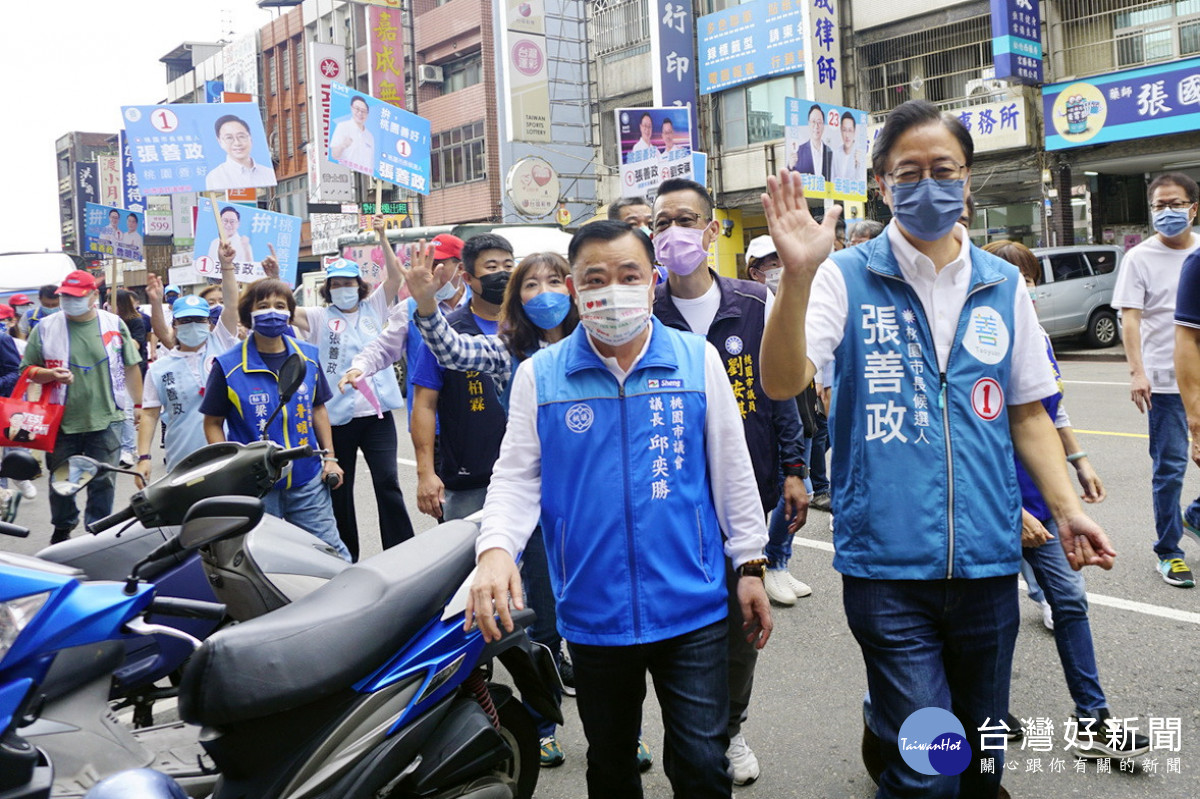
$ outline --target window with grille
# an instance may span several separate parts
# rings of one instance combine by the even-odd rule
[[[442,64],[443,74],[442,94],[446,94],[478,84],[482,81],[482,61],[481,52],[477,51],[459,59]]]
[[[485,126],[482,120],[458,128],[433,135],[431,143],[431,180],[433,188],[442,188],[472,182],[486,180],[486,149],[484,137]]]
[[[648,52],[650,31],[649,26],[648,4],[643,0],[596,0],[592,25],[594,33],[593,55],[597,57],[618,55],[622,58],[644,52]]]
[[[1193,56],[1200,54],[1200,0],[1056,0],[1059,12],[1050,32],[1061,74],[1055,79],[1098,74]]]

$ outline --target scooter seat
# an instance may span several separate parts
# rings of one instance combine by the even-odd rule
[[[352,686],[382,665],[441,611],[472,570],[477,526],[459,520],[436,528],[342,571],[327,584],[287,606],[214,634],[197,650],[185,670],[179,693],[179,714],[185,721],[206,726],[218,726],[264,717],[309,704]]]

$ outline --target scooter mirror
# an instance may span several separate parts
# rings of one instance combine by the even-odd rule
[[[281,405],[285,405],[294,395],[303,383],[307,370],[302,356],[297,353],[293,353],[285,360],[280,369],[278,380],[279,391],[281,400]]]
[[[76,455],[70,457],[53,470],[50,477],[50,485],[53,491],[61,496],[73,496],[94,479],[102,470],[103,464],[82,455]]]
[[[193,505],[185,518],[177,540],[181,549],[189,551],[199,549],[221,540],[249,532],[261,522],[264,512],[261,500],[251,497],[223,496],[203,499]]]
[[[30,480],[37,476],[40,470],[37,460],[30,452],[23,450],[15,450],[5,455],[0,463],[0,477],[9,478],[17,480]]]

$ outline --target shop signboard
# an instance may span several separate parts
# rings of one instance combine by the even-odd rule
[[[996,78],[1031,85],[1041,84],[1043,80],[1043,52],[1041,42],[1040,0],[991,0],[991,12],[993,59]]]
[[[1022,148],[1029,144],[1029,107],[1022,96],[1010,100],[952,110],[971,134],[976,154]]]
[[[702,16],[696,21],[698,72],[701,94],[708,94],[776,75],[799,72],[805,69],[805,37],[803,20],[806,13],[805,3],[815,0],[752,0],[721,11]]]

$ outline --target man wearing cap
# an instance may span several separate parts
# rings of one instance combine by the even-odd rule
[[[392,411],[403,407],[403,398],[393,369],[383,369],[365,379],[379,404],[380,416],[362,392],[341,387],[326,404],[331,430],[334,454],[343,470],[343,481],[330,495],[340,537],[356,562],[360,553],[354,498],[354,482],[359,449],[371,471],[383,548],[387,549],[412,537],[414,533],[398,480],[397,457],[398,441]],[[297,308],[297,325],[301,339],[317,347],[319,364],[330,383],[348,369],[354,357],[382,334],[389,306],[397,304],[397,293],[403,281],[397,257],[388,240],[383,216],[374,216],[374,228],[385,256],[386,278],[376,289],[370,290],[357,263],[343,258],[326,267],[326,279],[319,292],[329,305],[322,308]]]
[[[27,335],[26,331],[22,329],[26,314],[34,310],[35,306],[33,302],[26,294],[20,293],[10,296],[8,303],[14,312],[16,318],[10,330],[14,338],[23,341],[18,347],[23,350],[24,340]]]
[[[63,313],[44,317],[31,334],[21,366],[34,366],[30,379],[39,384],[50,384],[51,399],[66,406],[54,449],[46,461],[50,472],[72,455],[83,454],[114,466],[118,460],[127,391],[135,406],[135,421],[140,421],[142,380],[136,343],[121,318],[96,307],[98,296],[96,281],[88,272],[76,270],[67,275],[58,290]],[[89,524],[112,513],[115,475],[111,472],[98,476],[88,484],[85,520]],[[49,492],[53,532],[51,544],[66,540],[78,523],[79,513],[74,497]]]
[[[59,305],[58,286],[50,283],[39,288],[38,293],[38,305],[28,311],[22,316],[19,328],[22,335],[27,338],[31,330],[45,317],[56,313],[60,310]]]

